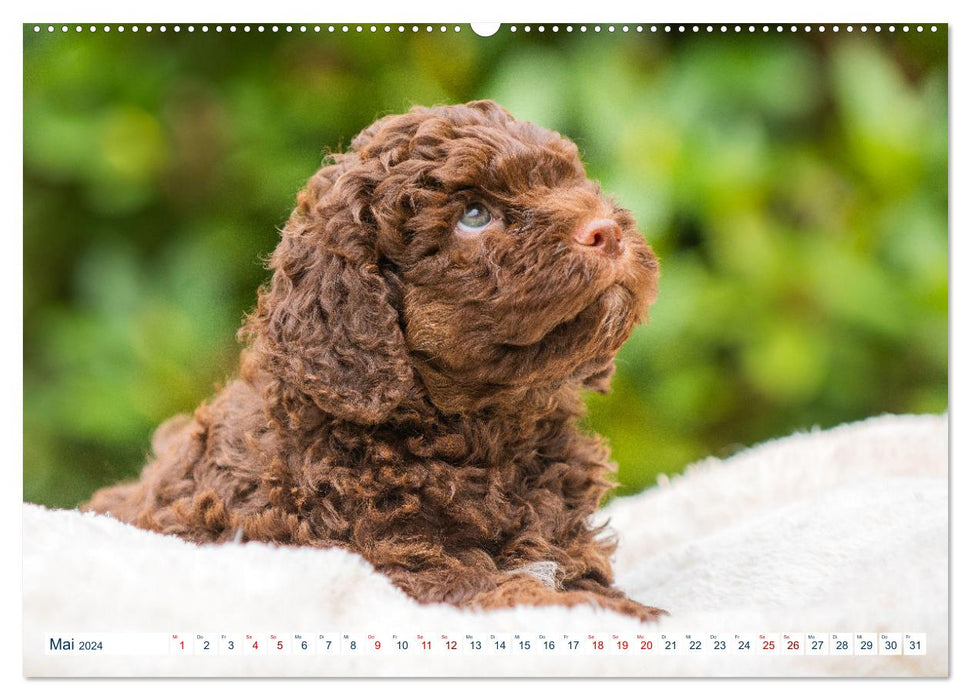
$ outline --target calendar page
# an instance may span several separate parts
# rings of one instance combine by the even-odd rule
[[[935,677],[948,676],[948,24],[624,23],[216,23],[24,24],[24,369],[23,653],[25,676]]]

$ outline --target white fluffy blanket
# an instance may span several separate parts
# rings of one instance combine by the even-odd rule
[[[478,614],[443,606],[418,606],[356,556],[337,550],[288,549],[259,544],[199,546],[132,528],[106,517],[23,505],[24,667],[25,675],[322,675],[513,676],[948,675],[948,426],[946,416],[886,416],[829,430],[798,434],[759,446],[722,461],[710,458],[634,497],[615,500],[604,512],[621,539],[615,566],[619,585],[636,599],[671,612],[658,626],[640,624],[616,614],[585,608],[524,608]],[[747,633],[926,632],[926,656],[660,656],[585,655],[427,656],[385,654],[374,656],[260,656],[203,658],[166,656],[56,656],[45,654],[49,636],[91,632],[290,632],[498,633]]]

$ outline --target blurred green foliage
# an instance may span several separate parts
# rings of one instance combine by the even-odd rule
[[[140,471],[154,426],[174,413],[189,411],[233,374],[238,348],[233,334],[266,274],[262,266],[301,186],[328,149],[338,150],[377,116],[421,104],[495,98],[518,116],[561,131],[578,142],[592,175],[631,210],[662,259],[662,289],[649,327],[639,329],[622,352],[612,394],[590,397],[590,424],[612,442],[624,493],[652,484],[657,473],[678,471],[692,460],[819,424],[824,427],[884,412],[940,412],[947,407],[947,35],[924,33],[715,35],[502,32],[488,39],[456,32],[277,32],[36,33],[24,30],[24,499],[56,506],[73,506],[99,486]]]

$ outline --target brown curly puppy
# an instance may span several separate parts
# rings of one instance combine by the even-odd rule
[[[153,439],[154,458],[137,482],[99,490],[85,507],[145,528],[199,542],[256,540],[293,545],[346,548],[359,553],[416,600],[479,607],[592,604],[648,620],[662,612],[629,600],[610,584],[612,543],[588,522],[608,487],[608,453],[598,438],[578,431],[582,388],[606,392],[616,353],[655,297],[658,263],[627,210],[619,208],[587,178],[575,144],[557,134],[518,120],[490,101],[423,109],[379,119],[310,179],[270,261],[273,276],[240,334],[248,342],[237,378],[191,416],[175,417],[161,426]]]

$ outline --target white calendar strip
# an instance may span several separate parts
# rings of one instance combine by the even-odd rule
[[[86,633],[50,635],[43,640],[46,655],[93,656],[182,656],[186,657],[267,656],[420,656],[443,655],[494,656],[611,655],[649,657],[669,655],[696,656],[744,655],[749,656],[926,656],[927,633],[881,632],[718,633],[466,633],[293,632],[283,633],[244,633]]]

